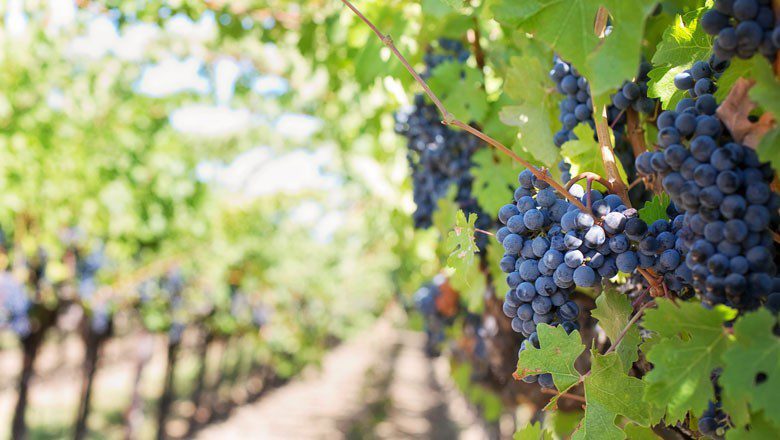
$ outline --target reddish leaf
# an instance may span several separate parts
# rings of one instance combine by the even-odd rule
[[[736,82],[727,97],[718,108],[717,114],[731,133],[734,139],[743,144],[751,148],[755,149],[763,135],[771,129],[774,123],[774,118],[770,113],[766,113],[760,117],[757,122],[753,122],[748,119],[748,115],[757,106],[748,98],[748,93],[750,89],[755,83],[754,81],[740,78]]]

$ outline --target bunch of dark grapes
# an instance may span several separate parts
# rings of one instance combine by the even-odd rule
[[[558,165],[558,168],[561,173],[561,181],[564,185],[572,178],[571,173],[571,164],[570,164],[564,160],[561,160]]]
[[[629,107],[640,113],[649,114],[654,111],[656,104],[656,100],[648,97],[647,92],[648,88],[647,83],[649,79],[647,75],[652,68],[650,63],[643,61],[640,65],[639,73],[634,81],[626,81],[616,93],[612,95],[611,100],[614,107],[621,111],[626,111]]]
[[[775,17],[770,0],[716,0],[713,9],[704,13],[700,22],[705,32],[716,37],[713,44],[713,52],[721,59],[727,60],[736,56],[743,59],[750,59],[757,51],[773,62],[780,47],[780,28],[775,25]]]
[[[431,226],[433,214],[440,199],[446,196],[450,187],[455,184],[457,190],[455,201],[466,214],[476,213],[478,217],[476,227],[482,229],[491,229],[492,223],[490,217],[482,211],[472,193],[473,178],[470,172],[473,163],[471,159],[474,152],[482,146],[478,139],[465,132],[452,130],[441,123],[436,107],[432,104],[426,102],[424,95],[418,93],[411,108],[400,111],[395,114],[396,122],[395,131],[408,139],[408,148],[407,159],[412,170],[413,188],[413,196],[416,206],[416,210],[412,217],[416,228],[427,228]],[[425,58],[427,68],[423,76],[428,76],[435,66],[443,62],[452,61],[463,63],[468,57],[468,53],[458,41],[440,39],[439,46],[445,53],[428,53]],[[481,236],[476,239],[480,249],[484,249],[486,238]]]
[[[635,246],[626,232],[638,228],[644,237],[648,226],[638,217],[636,209],[628,209],[617,195],[603,195],[594,189],[587,195],[580,185],[573,185],[569,192],[580,199],[584,205],[592,207],[590,213],[583,212],[527,169],[519,174],[520,187],[514,192],[514,203],[503,206],[499,212],[499,219],[505,226],[498,230],[496,237],[503,245],[505,253],[500,262],[501,269],[508,274],[506,280],[509,287],[503,307],[504,314],[512,319],[512,329],[528,338],[520,349],[525,350],[529,343],[538,348],[537,324],[562,325],[569,333],[578,327],[576,320],[580,310],[577,304],[569,298],[575,287],[592,287],[600,283],[603,278],[611,278],[618,274],[618,261]],[[543,387],[552,387],[552,379],[547,375],[524,377],[527,382],[539,381]]]
[[[555,56],[553,62],[553,67],[548,75],[556,84],[556,88],[559,93],[566,96],[559,104],[560,112],[559,118],[564,127],[554,135],[554,144],[560,148],[566,141],[576,139],[573,130],[579,123],[587,123],[592,129],[595,125],[592,116],[592,103],[589,86],[586,78],[580,75],[574,67],[570,64]]]
[[[674,85],[679,90],[687,92],[688,96],[686,99],[693,99],[701,97],[706,101],[703,105],[708,109],[716,107],[715,99],[712,94],[717,90],[716,81],[724,70],[729,66],[730,62],[726,61],[720,61],[713,54],[708,61],[698,61],[690,68],[676,75],[674,79]]]
[[[768,296],[778,289],[776,279],[775,248],[770,231],[778,225],[778,210],[780,199],[769,187],[774,173],[768,164],[760,162],[755,151],[734,141],[716,115],[717,104],[712,94],[704,93],[695,99],[685,97],[674,110],[662,112],[657,120],[659,151],[643,153],[636,160],[636,168],[642,175],[662,177],[662,185],[677,209],[684,214],[678,236],[686,267],[690,269],[694,287],[708,304],[724,304],[743,310],[755,309],[767,300]]]

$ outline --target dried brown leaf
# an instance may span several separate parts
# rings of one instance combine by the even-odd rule
[[[717,115],[731,133],[733,138],[737,141],[751,148],[755,149],[763,135],[771,129],[774,124],[774,118],[769,112],[762,115],[757,122],[753,122],[748,119],[749,114],[757,105],[749,99],[748,92],[755,82],[744,78],[739,78],[736,82],[726,98],[721,104],[717,110]]]

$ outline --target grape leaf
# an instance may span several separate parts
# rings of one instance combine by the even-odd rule
[[[764,135],[764,136],[759,143],[756,149],[761,161],[771,163],[772,168],[777,172],[780,170],[780,128],[775,128]]]
[[[549,431],[542,429],[541,423],[537,422],[538,423],[528,423],[521,429],[515,432],[514,436],[514,440],[552,440],[553,436]]]
[[[683,71],[692,65],[688,63],[678,66],[667,66],[657,67],[651,70],[648,74],[649,79],[648,84],[648,97],[660,98],[663,109],[674,108],[679,101],[684,97],[684,92],[676,88],[674,84],[674,76]],[[653,143],[656,141],[653,139]]]
[[[596,49],[594,53],[589,54],[583,72],[590,81],[591,93],[596,96],[611,92],[626,80],[636,76],[641,58],[642,39],[644,34],[646,21],[655,8],[657,1],[649,0],[628,2],[624,0],[607,0],[603,2],[612,19],[612,31]]]
[[[767,60],[763,57],[754,57],[752,75],[756,82],[749,92],[750,99],[766,111],[772,113],[776,118],[780,118],[780,82],[774,74],[772,68]]]
[[[472,121],[482,121],[488,110],[487,97],[482,85],[482,73],[478,69],[453,61],[439,64],[432,72],[431,76],[427,82],[430,87],[439,97],[445,106],[455,117],[468,123]]]
[[[554,411],[545,415],[545,423],[552,428],[554,435],[558,438],[570,438],[573,432],[578,426],[584,415],[584,411]]]
[[[768,422],[767,422],[765,414],[761,413],[753,416],[750,425],[739,427],[735,429],[731,429],[726,432],[726,440],[744,440],[767,439],[775,439],[780,438],[780,429]],[[776,409],[772,411],[776,412]]]
[[[649,427],[645,427],[634,423],[630,423],[623,427],[623,429],[628,439],[635,440],[656,440],[663,438],[659,436]]]
[[[539,349],[530,346],[519,355],[517,374],[520,379],[526,376],[543,373],[551,373],[556,387],[560,390],[565,390],[580,381],[580,373],[574,368],[574,362],[585,349],[581,341],[579,331],[574,331],[567,335],[565,329],[561,326],[552,327],[546,324],[539,324],[537,328],[540,345]]]
[[[497,213],[500,208],[508,202],[512,200],[513,194],[512,186],[516,184],[519,171],[519,167],[514,166],[513,161],[504,155],[496,155],[493,150],[483,148],[472,156],[472,160],[475,166],[470,169],[474,178],[472,190],[483,210],[489,213]]]
[[[493,8],[494,16],[497,21],[520,27],[524,31],[532,34],[549,45],[563,58],[578,67],[585,66],[586,58],[596,47],[599,41],[594,32],[593,24],[600,2],[596,0],[539,0],[518,2],[513,0],[504,0],[498,2]]]
[[[639,209],[638,213],[640,218],[645,221],[648,225],[659,219],[667,219],[668,217],[666,210],[670,202],[670,198],[667,193],[662,193],[659,195],[654,196],[652,200],[646,202],[643,208]]]
[[[629,298],[613,289],[606,289],[596,300],[596,309],[592,310],[591,315],[599,321],[599,325],[605,332],[613,344],[629,321],[633,310]],[[632,326],[626,333],[615,352],[617,353],[623,366],[623,371],[628,371],[633,363],[638,359],[638,346],[641,341],[638,326]]]
[[[677,16],[674,24],[665,31],[652,60],[653,65],[664,65],[679,66],[689,64],[695,61],[708,59],[712,48],[711,37],[698,26],[699,17],[709,8],[701,8],[690,12],[682,16]]]
[[[714,399],[714,392],[710,379],[710,374],[713,369],[722,366],[722,355],[731,342],[731,338],[723,328],[723,322],[733,319],[736,315],[736,311],[720,305],[708,311],[699,304],[682,302],[675,305],[671,301],[657,300],[658,307],[645,312],[643,324],[645,329],[655,332],[658,339],[646,353],[647,360],[655,366],[643,379],[647,385],[644,397],[645,401],[666,408],[666,420],[670,423],[684,419],[687,412],[700,413],[707,407],[707,402]]]
[[[778,398],[780,394],[780,339],[773,334],[773,328],[777,323],[777,318],[765,309],[744,315],[734,324],[735,343],[723,354],[724,367],[718,383],[722,386],[723,406],[738,426],[750,423],[749,416],[750,411],[758,412],[763,410],[766,418],[780,429],[780,414],[777,410]]]
[[[620,358],[617,353],[602,355],[594,350],[591,357],[592,362],[590,373],[584,382],[586,399],[585,416],[580,427],[573,435],[572,439],[585,439],[589,438],[608,439],[625,439],[625,434],[615,424],[615,417],[621,415],[643,426],[648,426],[660,419],[662,413],[651,405],[636,404],[641,401],[646,385],[639,379],[628,376],[625,372]]]
[[[573,130],[578,139],[565,142],[561,148],[561,155],[565,157],[572,166],[571,171],[572,176],[576,175],[584,171],[590,171],[602,176],[607,175],[601,157],[600,147],[597,142],[593,140],[593,131],[585,124],[580,124]],[[616,162],[621,178],[626,181],[626,174],[619,160]],[[603,188],[600,184],[594,183],[595,188]]]
[[[555,128],[555,122],[550,112],[550,108],[557,110],[557,105],[553,104],[549,91],[551,83],[547,73],[550,67],[541,65],[539,57],[525,55],[521,57],[513,57],[510,61],[510,66],[507,71],[507,77],[504,89],[508,96],[516,100],[518,104],[504,107],[498,115],[504,124],[519,128],[517,144],[539,161],[550,168],[559,160],[558,150],[554,147],[552,134]]]
[[[477,263],[476,255],[479,251],[475,241],[475,223],[477,219],[477,214],[471,212],[467,220],[462,210],[457,211],[455,224],[449,232],[447,237],[446,244],[449,254],[447,258],[447,266],[453,269],[454,273],[450,279],[452,285],[463,297],[469,310],[473,312],[480,312],[484,306],[482,298],[486,280]]]
[[[594,96],[600,96],[616,88],[625,80],[635,76],[640,61],[642,36],[646,19],[652,11],[656,1],[627,2],[620,0],[538,0],[521,2],[505,0],[496,3],[492,9],[496,20],[512,27],[517,27],[547,44],[564,59],[572,64],[591,80],[591,91]],[[601,43],[594,30],[594,21],[600,5],[605,5],[611,15],[613,26],[612,33]]]

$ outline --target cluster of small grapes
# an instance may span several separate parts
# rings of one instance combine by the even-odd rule
[[[491,217],[482,211],[472,193],[473,178],[470,171],[473,164],[471,158],[474,152],[481,147],[480,141],[466,132],[452,130],[441,123],[436,107],[426,102],[424,95],[418,93],[411,108],[395,112],[395,131],[408,139],[408,148],[407,159],[412,170],[413,188],[413,196],[416,206],[416,210],[412,217],[416,228],[427,228],[431,226],[433,214],[440,199],[446,196],[449,189],[454,184],[457,188],[456,201],[466,214],[476,213],[478,217],[476,227],[480,229],[490,229],[492,225]],[[426,74],[430,73],[435,66],[446,61],[464,62],[469,56],[459,41],[441,39],[439,43],[439,47],[446,50],[450,53],[436,54],[429,52],[426,56]],[[480,235],[477,239],[477,244],[482,250],[486,244],[486,237]]]
[[[650,63],[643,61],[640,65],[639,73],[634,81],[626,81],[616,93],[612,95],[611,99],[614,107],[621,111],[626,111],[629,107],[641,113],[649,114],[654,111],[656,104],[656,100],[648,97],[647,92],[648,88],[647,83],[649,79],[648,74],[652,67]]]
[[[710,114],[717,106],[716,100],[712,94],[717,90],[716,81],[722,73],[729,65],[730,61],[720,61],[713,54],[708,61],[701,60],[694,63],[692,67],[676,75],[674,79],[674,84],[677,89],[688,93],[688,97],[682,100],[686,102],[691,102],[688,100],[699,98],[701,109],[697,109],[699,113]]]
[[[779,290],[775,278],[777,268],[774,259],[775,250],[770,231],[771,226],[778,224],[777,210],[780,205],[780,196],[772,192],[769,185],[774,174],[769,165],[760,163],[755,151],[733,141],[715,114],[717,106],[711,94],[701,94],[695,101],[691,98],[682,99],[675,111],[664,111],[657,120],[659,151],[642,153],[636,160],[636,168],[643,176],[661,176],[663,189],[669,194],[675,207],[684,213],[682,229],[678,231],[679,247],[687,267],[692,273],[693,285],[708,304],[726,304],[742,310],[754,309],[764,302],[770,294]]]
[[[559,103],[560,113],[559,119],[564,126],[554,136],[554,144],[560,148],[566,141],[576,139],[573,130],[579,123],[587,123],[591,128],[595,127],[592,115],[592,103],[589,86],[586,78],[580,75],[574,67],[561,59],[556,55],[553,61],[553,67],[548,75],[555,82],[557,91],[566,97]]]
[[[10,272],[4,272],[0,274],[0,329],[5,328],[9,328],[20,338],[24,338],[31,334],[32,328],[29,317],[29,313],[32,306],[32,302],[27,293],[23,284],[16,280]]]
[[[717,57],[727,60],[736,56],[743,59],[749,59],[758,51],[772,62],[776,58],[776,53],[780,47],[780,27],[775,26],[775,17],[772,7],[771,0],[715,0],[714,9],[708,11],[701,17],[701,25],[705,32],[716,37],[713,44],[713,51]]]
[[[424,285],[415,292],[414,297],[415,308],[423,315],[426,338],[425,350],[427,355],[434,358],[440,354],[440,345],[445,341],[445,335],[444,331],[447,325],[447,319],[439,314],[436,305],[436,298],[442,293],[435,282],[431,282]]]
[[[721,390],[717,380],[720,374],[720,370],[717,370],[712,373],[711,378],[715,391],[715,401],[708,401],[708,407],[699,418],[697,428],[700,433],[710,438],[717,439],[723,439],[725,432],[729,429],[730,425],[729,416],[722,410],[721,395]]]

